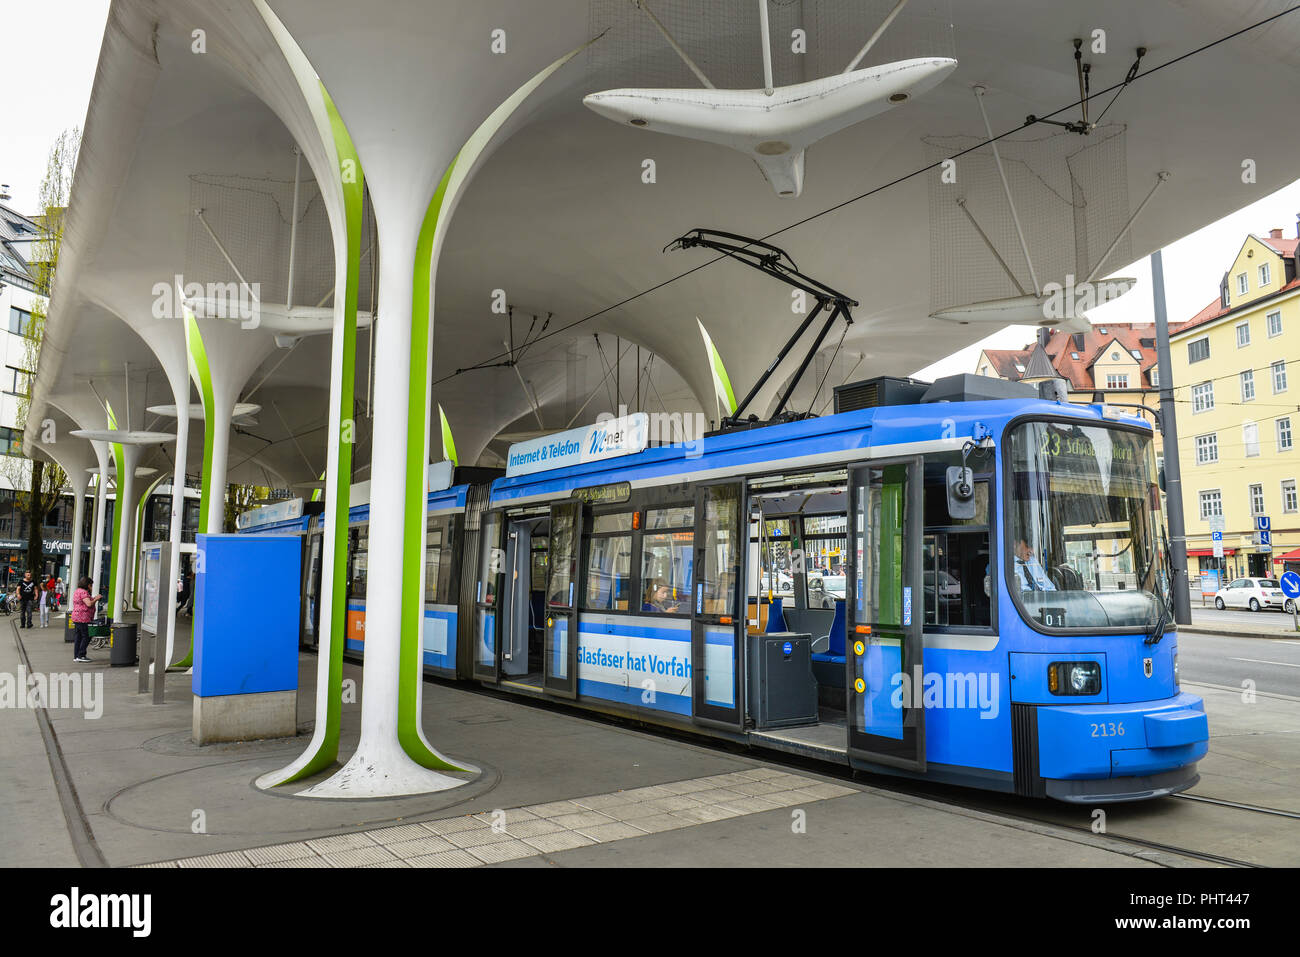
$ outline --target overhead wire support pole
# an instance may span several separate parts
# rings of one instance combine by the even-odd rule
[[[229,253],[208,223],[204,215],[204,209],[195,209],[195,214],[207,232],[230,267],[235,273],[242,285],[253,299],[260,304],[260,300],[253,288],[247,281],[242,273],[235,264]]]
[[[977,101],[1002,183],[1025,260],[1028,267],[1035,296],[1042,296],[1042,289],[1038,282],[1024,234],[1012,196],[1009,184],[997,145],[997,140],[993,133],[982,99],[987,89],[981,85],[974,88]]]
[[[774,87],[771,48],[768,0],[757,0],[759,7],[760,26],[764,75],[764,94],[771,97],[774,93]]]
[[[300,148],[295,144],[293,151],[295,155],[295,175],[291,211],[291,228],[289,249],[286,300],[286,313],[290,312],[293,306],[294,286],[294,273],[297,229],[298,225],[298,208],[300,184],[300,171],[302,152]]]
[[[852,72],[860,63],[900,12],[909,0],[899,0],[885,19],[854,58],[842,72],[846,74]]]
[[[634,0],[638,8],[642,10],[663,35],[672,48],[703,84],[706,88],[715,89],[713,84],[672,36],[671,34],[645,3],[644,0]]]
[[[1092,282],[1101,271],[1102,267],[1108,258],[1114,251],[1158,189],[1171,175],[1168,171],[1162,170],[1156,173],[1157,181],[1142,202],[1130,217],[1111,244],[1103,254],[1084,282]]]
[[[965,198],[959,198],[955,202],[965,215],[972,226],[976,231],[998,263],[1022,296],[1027,294],[1022,284],[1007,264],[987,235],[967,208]]]

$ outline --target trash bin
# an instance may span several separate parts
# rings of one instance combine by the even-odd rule
[[[74,643],[75,637],[75,623],[73,622],[69,613],[65,623],[66,624],[64,641],[67,643]]]
[[[117,623],[112,626],[112,638],[110,654],[110,665],[116,667],[134,665],[136,661],[137,631],[138,626],[134,623]]]

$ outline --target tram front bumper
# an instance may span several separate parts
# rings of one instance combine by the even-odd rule
[[[1153,777],[1191,768],[1208,750],[1208,724],[1202,699],[1192,694],[1181,693],[1164,700],[1109,705],[1041,706],[1037,709],[1038,727],[1039,775],[1047,780],[1050,794],[1053,780],[1066,781]]]

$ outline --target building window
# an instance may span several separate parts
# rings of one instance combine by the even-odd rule
[[[1254,383],[1253,370],[1246,370],[1240,374],[1241,398],[1243,402],[1253,401],[1255,397],[1255,388]]]
[[[1127,374],[1107,374],[1107,389],[1127,389],[1129,386],[1129,378]]]
[[[1237,276],[1237,282],[1238,294],[1245,296],[1248,292],[1248,274],[1244,272]]]
[[[3,379],[3,391],[12,395],[26,396],[30,395],[30,387],[31,373],[25,370],[16,367],[6,366],[6,372]]]
[[[1080,358],[1080,354],[1077,352],[1071,352],[1071,356],[1072,360],[1078,361]]]
[[[10,307],[9,330],[11,333],[30,337],[32,320],[31,313],[13,306]]]
[[[1222,516],[1222,503],[1220,490],[1216,489],[1208,491],[1199,491],[1200,517],[1203,521],[1213,517]]]
[[[1281,485],[1282,491],[1282,495],[1283,511],[1289,513],[1298,512],[1297,489],[1296,480],[1284,480]]]
[[[1277,418],[1276,426],[1278,451],[1285,451],[1290,450],[1293,446],[1293,440],[1291,424],[1289,416]]]
[[[1217,440],[1217,432],[1205,435],[1197,436],[1195,441],[1196,451],[1196,464],[1200,465],[1213,463],[1218,461]]]
[[[1249,485],[1249,493],[1252,515],[1256,516],[1264,514],[1264,505],[1263,486],[1259,484]]]
[[[989,376],[989,366],[986,365],[981,368],[980,373],[983,376]]]
[[[1273,391],[1275,394],[1287,391],[1287,381],[1286,364],[1285,360],[1280,360],[1271,364],[1273,384]]]
[[[1247,422],[1242,425],[1243,443],[1246,457],[1256,457],[1260,455],[1259,431],[1257,423],[1251,422]]]
[[[20,429],[0,428],[0,455],[21,455],[21,450],[23,433]]]
[[[1259,280],[1260,287],[1267,286],[1271,280],[1270,273],[1270,267],[1269,263],[1264,263],[1259,266],[1258,272]]]
[[[1193,407],[1193,414],[1211,410],[1214,408],[1213,382],[1207,382],[1192,387]]]
[[[1188,344],[1188,362],[1192,363],[1208,359],[1210,355],[1210,350],[1209,339],[1208,336],[1193,341]]]
[[[1250,333],[1248,321],[1244,321],[1236,325],[1236,341],[1238,349],[1250,344]]]
[[[1154,367],[1149,370],[1149,375],[1150,383],[1153,388],[1159,388],[1159,377],[1158,368]]]
[[[1266,316],[1267,330],[1268,337],[1276,337],[1282,333],[1282,320],[1280,311],[1271,313]]]

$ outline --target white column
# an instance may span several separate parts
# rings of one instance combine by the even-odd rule
[[[69,478],[73,487],[74,503],[73,529],[71,543],[71,553],[69,566],[68,595],[73,591],[80,576],[81,561],[82,529],[84,520],[85,500],[90,475],[82,471],[78,473],[69,473]]]
[[[123,444],[123,453],[119,468],[115,511],[122,516],[121,534],[119,540],[121,552],[118,556],[111,617],[116,621],[120,620],[124,610],[126,586],[131,559],[134,520],[133,516],[134,474],[140,451],[138,446],[131,444]]]
[[[166,638],[166,654],[155,658],[169,664],[173,661],[176,641],[176,621],[178,605],[177,584],[180,576],[181,548],[183,541],[183,521],[186,504],[185,491],[189,424],[189,380],[186,375],[179,386],[173,381],[174,398],[177,406],[177,436],[169,537],[170,543],[169,571],[165,579],[168,584],[168,590],[165,632]]]
[[[209,484],[210,501],[207,528],[203,530],[209,534],[218,534],[224,531],[225,505],[229,442],[233,414],[235,385],[219,367],[213,367],[211,371],[213,381],[214,409],[207,416],[206,427],[213,430],[213,446],[210,475],[203,477]]]
[[[385,304],[385,318],[377,330],[375,363],[385,373],[375,379],[369,537],[371,571],[367,581],[366,653],[360,739],[351,760],[331,778],[302,793],[311,797],[384,796],[437,791],[460,786],[466,782],[421,767],[406,754],[398,740],[398,697],[400,662],[403,534],[410,364],[410,334],[415,251],[423,210],[393,210],[388,220],[377,208],[379,243],[384,252],[379,272],[379,300]]]
[[[93,524],[94,532],[91,562],[92,594],[102,594],[101,584],[102,554],[104,541],[106,502],[107,468],[106,456],[100,447],[101,443],[95,443],[100,465],[98,475]]]

